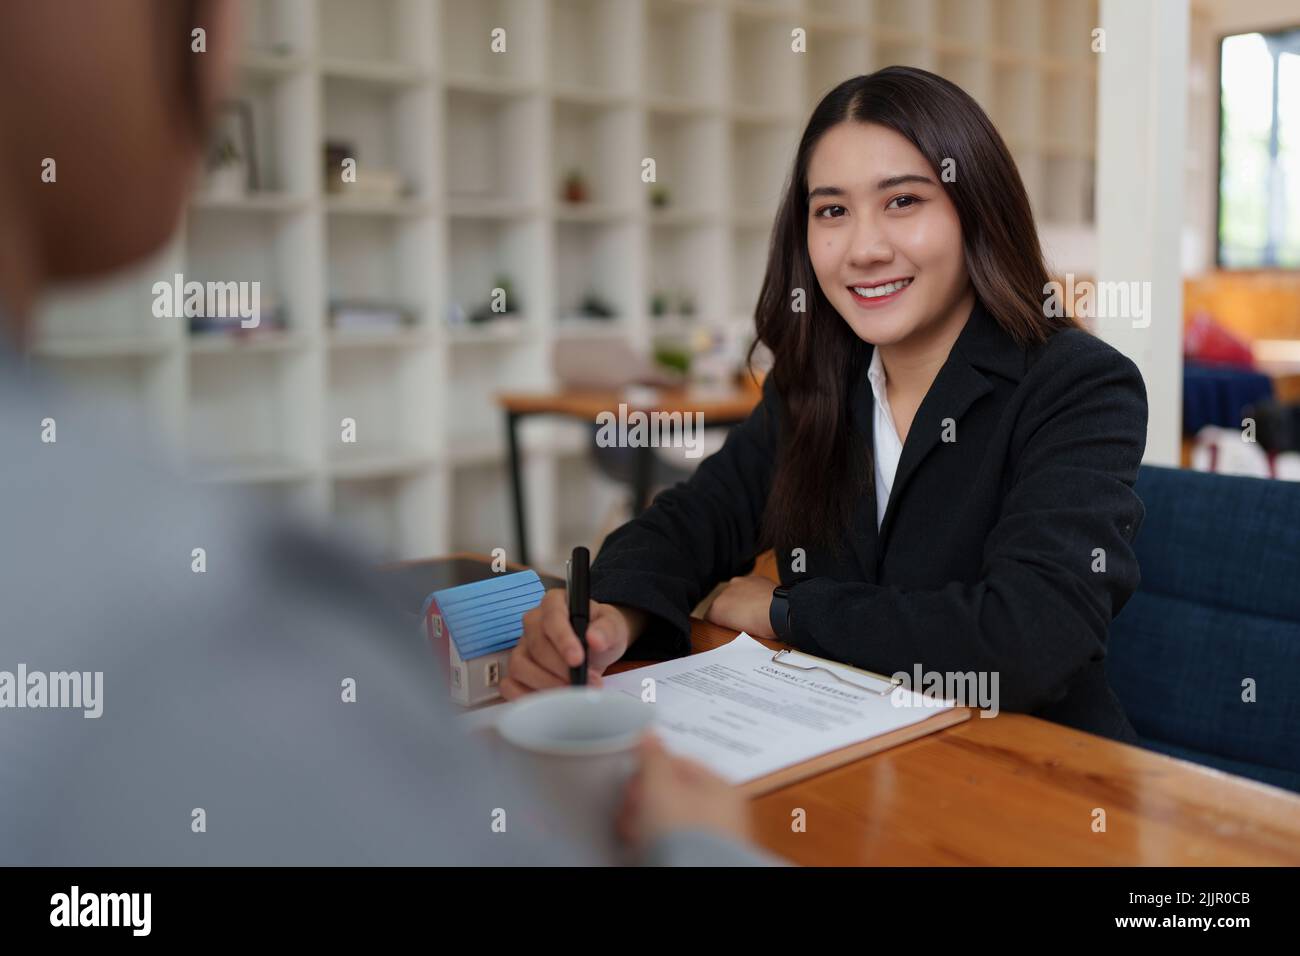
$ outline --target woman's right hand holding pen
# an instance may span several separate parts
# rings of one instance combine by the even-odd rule
[[[524,633],[509,658],[506,677],[501,681],[502,697],[512,700],[532,691],[569,685],[570,667],[581,665],[582,647],[570,623],[566,591],[561,588],[548,591],[538,607],[523,614]],[[630,608],[591,601],[587,636],[589,650],[588,679],[590,686],[599,686],[604,669],[621,658],[644,625],[644,613]]]

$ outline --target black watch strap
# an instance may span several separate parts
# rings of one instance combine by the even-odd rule
[[[780,584],[774,589],[769,607],[769,622],[773,632],[777,639],[784,641],[789,639],[791,624],[791,618],[789,598],[791,588]]]

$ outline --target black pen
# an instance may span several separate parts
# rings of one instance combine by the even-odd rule
[[[570,683],[575,686],[586,685],[588,665],[587,661],[588,651],[586,636],[589,614],[589,553],[586,547],[574,547],[567,568],[567,585],[570,623],[582,647],[583,659],[579,666],[570,668]]]

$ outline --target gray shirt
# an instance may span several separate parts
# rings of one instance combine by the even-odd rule
[[[73,399],[0,347],[0,864],[93,865],[205,864],[603,864],[598,851],[530,825],[537,788],[514,765],[454,730],[443,677],[425,640],[384,598],[377,580],[345,550],[290,522],[247,492],[191,485],[159,465],[139,409]],[[673,835],[651,848],[646,862],[734,864],[767,861],[732,842],[690,833]],[[74,673],[84,675],[80,702],[74,699]]]

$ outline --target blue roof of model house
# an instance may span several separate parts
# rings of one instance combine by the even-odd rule
[[[527,570],[436,591],[426,600],[424,610],[426,616],[432,603],[436,602],[442,616],[444,626],[463,661],[514,647],[523,634],[522,615],[540,604],[545,588],[535,571]]]

